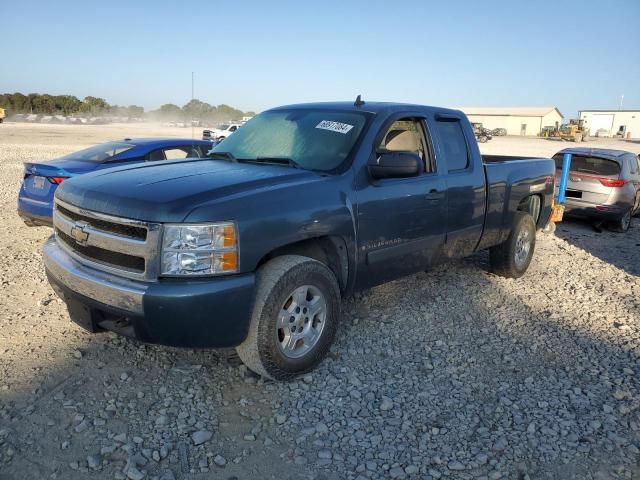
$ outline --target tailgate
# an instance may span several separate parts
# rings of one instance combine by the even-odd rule
[[[614,160],[577,155],[573,155],[571,165],[567,186],[566,197],[581,200],[590,203],[595,203],[599,204],[606,203],[614,187],[619,186],[621,170],[620,165]],[[562,155],[559,154],[553,157],[556,162],[556,185],[559,185],[562,163]]]

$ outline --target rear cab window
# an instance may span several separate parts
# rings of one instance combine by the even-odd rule
[[[453,118],[437,118],[435,122],[435,126],[448,167],[448,172],[453,173],[465,170],[470,167],[470,156],[464,132],[460,119]]]

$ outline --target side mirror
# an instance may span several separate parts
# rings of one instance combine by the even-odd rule
[[[378,153],[376,159],[368,165],[369,173],[373,179],[398,178],[411,177],[420,175],[423,171],[423,160],[416,154],[412,152],[392,152],[384,151]]]

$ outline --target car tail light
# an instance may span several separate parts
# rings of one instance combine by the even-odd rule
[[[602,185],[608,187],[622,187],[626,184],[626,180],[616,179],[602,178],[598,178]]]
[[[69,177],[63,177],[57,176],[55,177],[47,177],[49,181],[53,184],[59,185],[60,184]]]
[[[613,179],[605,177],[592,176],[592,175],[577,174],[572,172],[569,176],[574,177],[581,179],[590,179],[599,181],[603,186],[610,187],[623,187],[627,182],[626,180],[618,179]]]

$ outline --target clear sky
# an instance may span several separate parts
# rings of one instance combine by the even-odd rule
[[[191,97],[191,71],[195,72],[195,97],[212,104],[225,103],[244,110],[260,110],[280,104],[327,100],[351,100],[360,92],[366,100],[402,101],[445,106],[558,106],[566,118],[575,116],[579,109],[616,108],[624,93],[624,108],[640,108],[640,0],[521,1],[515,0],[278,1],[192,0],[0,0],[0,92],[44,93],[100,96],[115,104],[139,104],[150,110],[164,103],[185,104]]]

